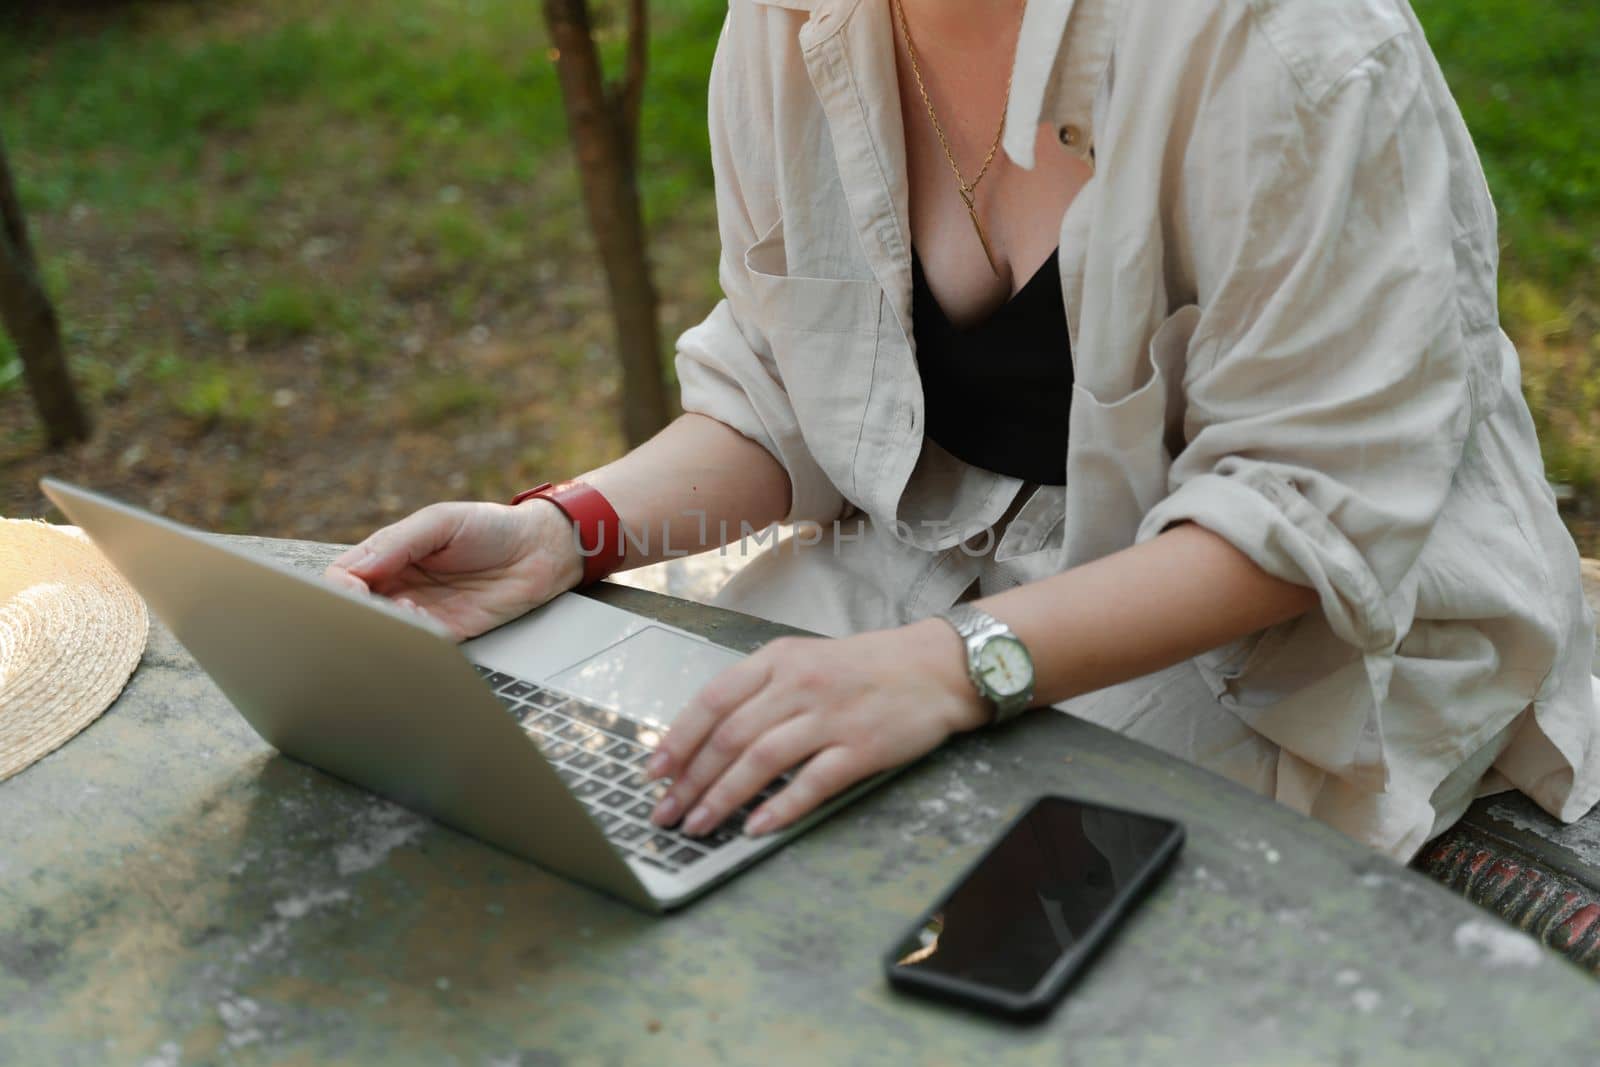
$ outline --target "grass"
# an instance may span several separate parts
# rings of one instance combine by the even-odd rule
[[[107,456],[147,456],[125,473],[168,488],[217,476],[208,489],[227,511],[194,498],[192,518],[332,537],[459,487],[492,497],[532,475],[567,473],[604,460],[618,448],[604,286],[589,243],[556,77],[537,6],[518,0],[128,0],[86,6],[87,13],[25,23],[0,12],[0,120],[78,373],[99,420]],[[1600,498],[1600,77],[1600,6],[1560,0],[1413,0],[1482,154],[1502,229],[1502,317],[1518,345],[1550,476]],[[718,0],[652,0],[651,72],[645,99],[640,175],[668,338],[698,318],[715,298],[716,241],[705,119],[705,82],[726,6]],[[0,485],[42,469],[9,344],[0,336]],[[297,484],[383,502],[383,514],[350,512],[348,528],[308,527]],[[614,70],[622,54],[621,3],[597,3],[602,52]],[[0,512],[18,506],[0,487]]]
[[[278,345],[308,336],[325,326],[337,326],[342,320],[341,308],[335,295],[326,289],[288,281],[277,281],[218,310],[215,325],[225,333],[241,336],[247,344]]]
[[[1562,303],[1579,294],[1593,294],[1600,279],[1600,5],[1543,0],[1423,0],[1415,5],[1471,130],[1496,202],[1508,277],[1513,282],[1534,282]],[[1518,305],[1506,308],[1512,326],[1522,328]]]
[[[247,367],[233,366],[217,362],[206,362],[191,367],[171,392],[172,403],[179,414],[205,428],[224,421],[246,424],[257,423],[268,413],[269,398],[256,373]]]
[[[0,99],[24,99],[27,106],[7,118],[10,138],[30,153],[49,157],[51,167],[26,169],[26,201],[37,211],[62,211],[83,200],[120,212],[143,211],[191,198],[218,178],[270,188],[316,162],[332,163],[365,186],[428,171],[441,187],[530,178],[567,141],[558,87],[537,11],[519,0],[408,0],[388,4],[359,0],[333,5],[286,0],[274,5],[228,3],[214,20],[177,7],[145,6],[87,32],[41,38],[24,25],[0,37]],[[709,172],[703,116],[704,80],[722,17],[715,4],[658,1],[651,90],[643,121],[649,135],[644,154],[645,194],[658,211],[684,196],[702,195]],[[259,152],[250,139],[285,114],[298,119],[309,110],[316,120],[293,126],[334,158],[317,162],[300,152]],[[373,159],[364,140],[318,145],[315,126],[366,127],[395,140],[398,151]]]
[[[1517,343],[1522,360],[1523,386],[1539,433],[1548,476],[1577,490],[1581,510],[1600,518],[1600,290],[1600,5],[1549,0],[1422,0],[1415,5],[1473,135],[1496,203],[1502,250],[1500,299],[1502,322]],[[1588,535],[1588,551],[1600,552],[1600,537]]]
[[[418,382],[411,394],[409,415],[413,424],[424,428],[438,426],[459,415],[466,415],[490,405],[495,400],[495,392],[490,385],[457,372],[428,377]]]
[[[14,345],[4,330],[0,328],[0,394],[15,387],[21,381],[21,364]]]

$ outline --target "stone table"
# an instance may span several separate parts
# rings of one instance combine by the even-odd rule
[[[248,727],[161,626],[120,702],[70,744],[0,788],[0,1064],[380,1063],[391,1064],[908,1064],[1441,1064],[1593,1062],[1600,1045],[1600,1004],[1594,984],[1568,963],[1422,876],[1209,774],[1062,714],[1034,713],[1002,731],[962,738],[681,913],[654,919],[274,753]],[[1175,868],[1046,1023],[1015,1026],[892,994],[878,969],[886,945],[1028,800],[1050,790],[1177,816],[1190,839]],[[779,631],[763,623],[629,588],[597,594],[736,647],[751,648]],[[301,542],[253,542],[314,571],[335,550]]]

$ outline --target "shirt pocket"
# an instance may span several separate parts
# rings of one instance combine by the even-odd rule
[[[1092,388],[1077,374],[1072,388],[1067,465],[1069,486],[1077,481],[1077,491],[1068,490],[1071,499],[1093,503],[1091,508],[1067,515],[1068,535],[1075,559],[1090,560],[1130,546],[1143,515],[1168,494],[1167,475],[1174,455],[1183,448],[1183,375],[1189,344],[1200,319],[1199,307],[1187,304],[1164,320],[1152,335],[1133,390],[1113,397]]]
[[[878,352],[883,302],[882,288],[875,279],[819,277],[789,274],[781,218],[763,238],[749,248],[744,257],[761,332],[766,336],[782,384],[794,410],[798,428],[817,463],[843,494],[855,501],[861,500],[854,473]]]

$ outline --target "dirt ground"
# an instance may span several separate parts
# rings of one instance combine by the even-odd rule
[[[91,442],[59,452],[44,451],[26,390],[14,387],[0,396],[0,514],[10,517],[55,516],[36,485],[46,475],[83,483],[204,529],[348,542],[427,503],[442,499],[504,499],[525,485],[581,472],[618,454],[623,446],[615,415],[618,378],[612,359],[599,269],[576,254],[565,277],[537,275],[515,301],[483,300],[465,332],[454,327],[436,301],[427,261],[400,259],[384,271],[393,292],[380,309],[378,348],[392,354],[376,358],[351,355],[335,330],[265,345],[239,337],[207,337],[177,300],[134,299],[126,315],[166,322],[145,332],[188,331],[192,355],[169,366],[92,364],[85,383],[97,429]],[[674,260],[714,255],[714,232],[688,224],[658,235],[667,337],[672,337],[704,311],[702,294],[672,283],[686,273]],[[160,249],[99,248],[82,228],[45,218],[36,237],[43,248],[70,240],[79,256],[160,255]],[[335,226],[308,227],[303,244],[337,248],[342,240]],[[107,274],[107,292],[78,295],[84,305],[116,304],[117,282]],[[333,290],[351,279],[333,262],[320,272],[320,282]],[[181,284],[181,264],[163,269],[166,284]]]

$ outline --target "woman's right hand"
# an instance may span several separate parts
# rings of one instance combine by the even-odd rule
[[[516,507],[491,503],[450,502],[430,505],[374,533],[342,554],[325,571],[326,580],[346,588],[389,597],[431,617],[461,640],[483,633],[580,584],[584,567],[570,520],[552,503],[535,499]]]

